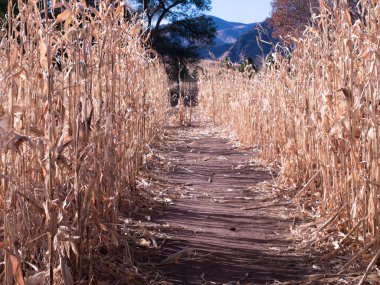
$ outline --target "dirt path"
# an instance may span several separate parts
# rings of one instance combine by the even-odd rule
[[[252,153],[235,147],[217,133],[210,131],[210,126],[199,126],[195,127],[169,129],[165,141],[165,146],[155,151],[160,160],[165,162],[165,169],[154,169],[169,186],[164,190],[168,205],[160,216],[152,217],[152,222],[163,225],[163,231],[171,237],[163,246],[157,267],[170,284],[271,284],[277,281],[300,280],[306,273],[307,257],[294,254],[291,242],[287,239],[292,222],[287,209],[292,208],[291,201],[273,199],[261,182],[272,180],[275,174],[264,168],[251,162]]]

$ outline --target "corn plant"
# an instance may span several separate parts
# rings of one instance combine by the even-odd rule
[[[338,241],[339,245],[361,244],[360,250],[372,248],[374,254],[380,250],[380,208],[379,201],[380,169],[379,165],[380,105],[380,3],[373,0],[362,0],[359,4],[359,18],[353,19],[346,1],[336,1],[332,7],[321,0],[321,14],[314,17],[312,26],[308,27],[301,38],[290,38],[292,49],[278,47],[271,56],[271,62],[264,63],[261,71],[250,79],[232,70],[212,68],[202,78],[200,84],[200,106],[218,124],[229,126],[244,144],[259,148],[261,157],[266,161],[279,163],[282,184],[298,191],[295,198],[302,219],[314,209],[324,222],[318,229],[318,233],[329,235],[334,232],[343,233]]]
[[[4,284],[32,284],[39,278],[48,280],[50,284],[57,283],[73,284],[84,280],[88,283],[96,281],[96,273],[100,265],[93,257],[102,248],[109,250],[112,245],[117,246],[119,236],[116,232],[120,211],[133,188],[147,148],[164,121],[167,104],[167,81],[164,69],[154,52],[144,49],[141,35],[145,33],[143,23],[136,19],[125,20],[126,8],[123,1],[117,1],[110,5],[108,1],[100,1],[97,9],[86,6],[85,1],[19,1],[17,3],[19,13],[15,14],[13,8],[15,2],[9,1],[8,15],[0,34],[0,142],[0,206],[2,211],[0,241],[1,256],[5,260],[0,277]]]

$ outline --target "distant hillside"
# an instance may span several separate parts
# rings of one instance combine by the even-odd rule
[[[248,24],[229,22],[219,18],[213,16],[209,16],[214,22],[217,28],[216,45],[223,44],[231,44],[236,42],[239,37],[250,30],[257,25],[255,24],[257,23]]]
[[[229,22],[214,16],[209,16],[214,22],[217,29],[217,33],[215,41],[215,45],[206,48],[199,51],[201,58],[207,59],[211,58],[208,52],[210,52],[217,58],[221,57],[225,52],[229,50],[238,39],[244,34],[249,31],[256,26],[256,23],[247,24],[234,22]]]
[[[219,58],[230,57],[233,62],[238,62],[246,56],[250,56],[258,63],[259,59],[263,54],[266,55],[270,49],[270,45],[263,43],[262,42],[263,52],[259,49],[256,38],[261,34],[264,41],[270,42],[274,40],[271,37],[271,31],[266,21],[259,23],[244,24],[242,23],[229,22],[213,16],[210,16],[213,20],[217,29],[217,34],[215,42],[215,45],[206,48],[199,51],[202,59],[211,59],[210,52],[218,59]],[[265,35],[258,31],[262,28],[268,30],[269,36]]]
[[[234,62],[238,62],[245,58],[245,57],[249,56],[254,60],[256,64],[260,64],[261,58],[266,56],[270,52],[272,45],[267,43],[276,42],[272,37],[272,32],[269,26],[265,20],[257,26],[241,36],[227,52],[222,57],[228,57]],[[259,46],[258,39],[262,38],[260,42],[261,47]]]
[[[209,18],[213,19],[214,22],[217,28],[217,30],[229,29],[233,28],[237,26],[245,25],[246,24],[235,22],[229,22],[220,18],[210,15]]]

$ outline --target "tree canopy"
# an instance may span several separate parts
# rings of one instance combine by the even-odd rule
[[[289,34],[298,35],[305,29],[305,27],[310,21],[312,14],[314,13],[318,14],[320,7],[320,0],[272,0],[272,15],[270,20],[273,28],[273,35],[277,37],[282,36]],[[358,17],[357,10],[356,6],[359,5],[359,0],[347,0],[348,5],[354,17],[353,18]],[[334,0],[325,0],[325,5],[333,6]]]
[[[8,0],[0,0],[0,17],[3,17],[6,13],[7,12]]]
[[[271,22],[273,26],[273,34],[277,36],[289,34],[298,34],[304,30],[305,26],[309,21],[313,12],[318,12],[319,8],[319,0],[272,0],[272,6],[273,10],[272,11]]]
[[[177,59],[185,62],[197,58],[197,50],[202,47],[212,44],[215,37],[216,30],[212,20],[204,15],[205,11],[210,10],[211,6],[211,0],[131,0],[132,4],[135,5],[137,12],[145,17],[149,34],[149,44],[163,56]]]
[[[211,9],[211,0],[127,0],[128,5],[134,9],[138,16],[145,20],[146,26],[147,45],[157,51],[169,64],[168,72],[179,73],[176,69],[179,65],[183,66],[190,62],[198,60],[198,49],[213,44],[216,32],[213,20],[203,13]],[[5,14],[7,10],[9,0],[0,0],[0,16]],[[103,0],[77,0],[84,1],[89,5],[96,7],[98,2]],[[111,3],[116,1],[108,0]],[[13,2],[17,5],[16,1]]]

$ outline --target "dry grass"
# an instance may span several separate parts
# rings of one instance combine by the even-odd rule
[[[327,250],[337,253],[346,250],[367,264],[380,248],[380,187],[380,154],[379,150],[380,128],[380,4],[376,1],[362,0],[361,22],[352,20],[345,1],[341,1],[332,9],[322,3],[322,14],[314,18],[314,25],[306,30],[302,38],[293,40],[294,49],[289,54],[285,49],[277,51],[274,63],[251,79],[233,71],[211,69],[202,79],[200,85],[200,104],[216,123],[230,126],[244,144],[259,148],[263,159],[270,162],[280,162],[282,183],[299,191],[296,197],[300,218],[304,219],[310,216],[316,218],[313,245],[323,243]],[[366,246],[368,251],[359,252]]]
[[[56,283],[73,284],[74,280],[89,283],[95,280],[99,261],[93,258],[102,248],[118,247],[119,237],[115,228],[123,199],[129,195],[149,144],[163,123],[167,104],[167,79],[163,68],[153,54],[142,47],[140,36],[143,27],[141,22],[134,20],[127,22],[123,19],[125,7],[116,3],[110,6],[104,0],[97,11],[75,1],[51,1],[62,10],[57,17],[46,21],[45,15],[50,12],[33,3],[38,1],[18,1],[19,14],[10,16],[0,35],[0,74],[1,126],[0,168],[1,188],[0,196],[1,218],[0,248],[5,262],[0,265],[1,273],[0,278],[3,284],[43,284],[45,279]],[[128,261],[129,255],[126,251],[124,266],[132,266]],[[60,52],[61,58],[57,64],[57,56]]]

